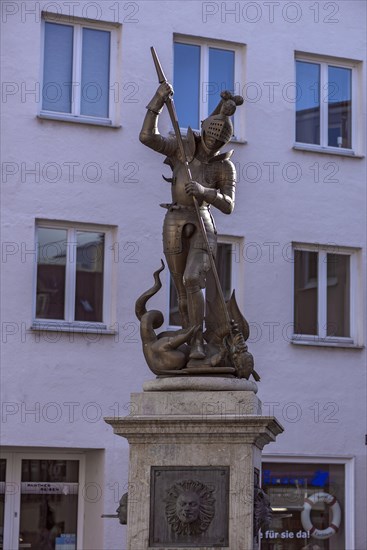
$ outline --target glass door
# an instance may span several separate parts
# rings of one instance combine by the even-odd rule
[[[77,460],[22,459],[21,465],[20,529],[19,534],[19,548],[29,548],[33,550],[76,550],[77,538],[79,464]]]
[[[81,550],[83,546],[83,521],[84,511],[83,490],[85,463],[84,454],[38,453],[14,452],[2,454],[0,458],[0,550],[18,550],[22,549],[39,550]]]
[[[0,549],[4,548],[3,543],[4,545],[4,534],[5,512],[5,486],[6,476],[6,459],[1,458],[0,461]]]

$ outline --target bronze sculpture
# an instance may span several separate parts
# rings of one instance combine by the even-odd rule
[[[255,484],[254,493],[254,532],[255,536],[258,536],[258,532],[260,529],[264,532],[269,529],[273,517],[272,510],[269,497],[262,489],[259,485]]]
[[[119,519],[119,523],[122,525],[126,525],[127,523],[127,519],[128,497],[128,492],[124,493],[120,499],[118,508],[116,509],[116,513],[114,514],[104,514],[100,516],[103,518],[115,518]]]
[[[122,495],[122,496],[119,502],[119,506],[116,510],[117,516],[121,525],[126,525],[127,523],[127,516],[128,498],[128,494],[127,492]]]
[[[140,322],[140,329],[143,345],[143,352],[146,360],[152,371],[158,375],[163,373],[167,374],[184,368],[188,360],[189,352],[189,348],[183,345],[189,341],[195,330],[195,326],[178,334],[156,335],[155,330],[161,326],[164,320],[162,313],[158,310],[146,311],[146,302],[162,287],[159,275],[165,266],[162,260],[161,268],[154,273],[154,277],[155,283],[152,288],[143,293],[136,302],[135,309],[136,315]]]
[[[156,374],[209,373],[225,374],[248,378],[252,373],[258,380],[258,376],[253,369],[253,360],[245,342],[249,334],[248,325],[237,307],[234,294],[229,302],[225,304],[215,265],[217,234],[211,210],[212,206],[229,215],[234,209],[236,173],[235,167],[230,159],[233,152],[221,153],[220,148],[231,140],[233,132],[231,117],[244,99],[240,96],[234,96],[228,91],[222,92],[219,104],[210,116],[202,122],[201,134],[194,133],[189,127],[185,141],[181,135],[172,99],[173,88],[166,80],[153,47],[152,52],[160,83],[153,97],[149,103],[139,138],[143,144],[166,156],[165,163],[172,168],[172,178],[166,180],[171,183],[172,203],[160,205],[167,209],[163,229],[163,243],[166,260],[176,288],[182,329],[179,333],[173,331],[156,335],[154,330],[163,324],[163,315],[159,312],[145,312],[145,302],[160,288],[159,269],[155,274],[156,285],[140,297],[136,305],[136,313],[141,323],[141,333],[145,357],[149,366]],[[168,108],[175,131],[175,137],[163,137],[158,131],[158,118],[165,104]],[[211,310],[205,311],[203,292],[209,274],[214,279],[216,294]],[[174,351],[175,360],[171,362],[166,358]],[[204,318],[207,331],[204,335]]]

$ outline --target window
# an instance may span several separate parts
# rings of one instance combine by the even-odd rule
[[[176,37],[174,44],[174,86],[175,94],[174,98],[180,126],[185,129],[189,126],[193,129],[199,130],[202,121],[214,110],[220,99],[220,91],[229,90],[237,95],[241,94],[240,85],[242,79],[241,75],[242,47],[236,44],[213,41],[200,41],[185,37]],[[237,111],[234,117],[234,131],[237,140],[242,134],[240,118]]]
[[[294,339],[305,339],[351,343],[355,342],[357,329],[356,324],[357,264],[357,250],[334,246],[324,247],[313,245],[294,245]]]
[[[44,16],[43,25],[44,46],[43,53],[43,72],[42,107],[40,115],[76,121],[110,125],[115,123],[114,82],[116,77],[114,73],[117,48],[117,25],[95,23],[68,17],[64,20],[58,16],[50,15]]]
[[[110,316],[111,266],[106,251],[112,248],[112,240],[111,229],[98,226],[60,224],[48,222],[37,222],[37,262],[35,316],[35,321],[48,321],[46,326],[51,327],[54,322],[59,328],[61,323],[67,323],[75,326],[79,324],[106,329]]]
[[[355,147],[356,119],[355,113],[357,108],[355,95],[356,87],[355,64],[342,63],[338,60],[326,62],[297,55],[296,64],[297,97],[296,102],[296,144],[304,144],[337,150],[345,150],[350,152]]]
[[[262,469],[262,487],[269,497],[273,515],[269,530],[262,532],[261,549],[268,550],[277,549],[279,543],[284,550],[302,550],[306,548],[317,548],[321,550],[342,550],[346,548],[354,548],[353,517],[354,511],[353,460],[349,458],[298,458],[278,457],[273,462],[263,456]]]
[[[237,273],[240,266],[239,259],[240,239],[225,237],[220,237],[217,247],[216,261],[217,271],[226,302],[231,297],[232,291],[237,286],[236,283],[239,278]],[[169,295],[169,326],[181,326],[180,316],[178,310],[178,303],[176,289],[170,276]],[[211,292],[215,292],[214,282],[209,276],[207,282],[206,295],[210,301]],[[239,289],[236,289],[237,301],[241,293]]]

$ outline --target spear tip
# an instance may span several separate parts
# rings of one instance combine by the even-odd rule
[[[158,81],[161,83],[167,81],[161,65],[157,55],[154,47],[152,45],[151,48],[150,48],[154,63],[158,77]]]

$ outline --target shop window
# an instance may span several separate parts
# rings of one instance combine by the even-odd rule
[[[66,547],[70,550],[75,550],[77,546],[78,490],[79,472],[79,460],[46,460],[26,459],[21,462],[21,491],[20,514],[20,532],[19,539],[22,547],[37,548],[46,548],[52,550],[62,550]]]
[[[3,453],[0,464],[0,549],[21,549],[26,548],[38,550],[83,550],[84,486],[84,477],[85,465],[84,456],[79,454],[65,455],[45,454],[44,455],[14,453]],[[7,463],[6,480],[5,484],[5,467]]]
[[[4,521],[5,517],[5,492],[6,470],[6,459],[0,459],[0,549],[3,549]]]
[[[37,271],[36,280],[35,323],[47,320],[48,328],[55,322],[59,327],[68,324],[74,326],[79,324],[105,328],[110,320],[110,303],[111,269],[106,252],[111,248],[111,230],[105,227],[97,226],[88,226],[81,224],[74,225],[62,223],[38,222],[37,227]]]
[[[262,462],[262,488],[268,494],[272,508],[273,518],[269,529],[261,534],[261,550],[343,550],[350,547],[347,543],[346,532],[348,528],[346,524],[345,473],[345,465],[338,463],[283,463]]]

